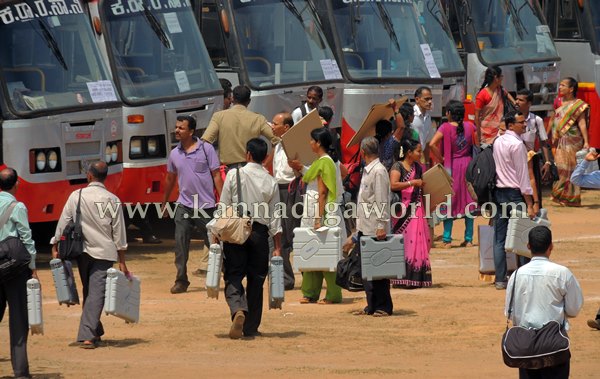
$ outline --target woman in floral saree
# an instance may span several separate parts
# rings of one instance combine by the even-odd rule
[[[578,86],[578,82],[574,79],[569,77],[562,80],[559,85],[559,94],[562,99],[551,121],[553,145],[556,149],[555,154],[555,163],[558,169],[559,179],[554,182],[552,189],[552,201],[565,206],[581,206],[581,200],[580,187],[571,183],[570,178],[576,166],[576,153],[582,149],[588,149],[587,117],[589,106],[583,101],[576,98]]]

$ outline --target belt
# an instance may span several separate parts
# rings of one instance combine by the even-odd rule
[[[247,162],[237,162],[239,163],[235,163],[227,164],[226,166],[228,170],[230,170],[236,168],[240,168],[245,166]]]

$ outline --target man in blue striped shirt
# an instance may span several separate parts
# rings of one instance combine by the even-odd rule
[[[18,176],[16,170],[9,168],[5,168],[0,173],[0,221],[6,217],[6,222],[0,226],[0,242],[9,237],[19,237],[28,251],[31,255],[29,269],[8,280],[0,281],[0,320],[2,320],[7,303],[9,308],[9,327],[11,351],[11,362],[15,377],[30,377],[27,354],[28,320],[26,285],[27,280],[32,277],[37,278],[35,266],[36,251],[28,221],[27,210],[24,204],[16,200],[15,196],[18,186]]]

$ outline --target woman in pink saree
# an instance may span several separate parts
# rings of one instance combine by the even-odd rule
[[[581,206],[581,188],[571,183],[570,178],[577,164],[576,153],[580,150],[589,148],[587,128],[587,115],[589,107],[587,103],[576,98],[578,86],[578,82],[572,78],[564,78],[559,85],[559,94],[561,98],[560,104],[551,120],[553,146],[556,148],[555,155],[555,163],[558,170],[559,180],[555,181],[552,188],[552,201],[565,206]]]
[[[432,286],[431,269],[429,254],[431,240],[429,228],[425,215],[423,203],[422,188],[424,183],[422,179],[422,167],[419,162],[422,154],[422,148],[419,142],[411,139],[404,139],[396,150],[394,157],[399,160],[395,162],[390,171],[390,182],[391,190],[399,195],[402,206],[392,204],[391,212],[392,226],[392,233],[396,234],[403,233],[406,265],[406,278],[399,280],[391,280],[394,286],[413,288],[428,287]]]
[[[504,114],[504,109],[505,105],[503,97],[514,104],[514,99],[502,87],[502,83],[503,77],[501,69],[496,66],[488,68],[485,72],[484,81],[481,88],[476,97],[475,112],[475,125],[477,126],[479,139],[483,144],[491,144],[501,130],[505,129],[502,119]]]

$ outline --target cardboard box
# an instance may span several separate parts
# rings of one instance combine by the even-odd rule
[[[423,195],[429,195],[430,203],[430,210],[434,211],[437,205],[445,201],[447,195],[453,196],[454,192],[452,188],[452,184],[453,180],[441,164],[436,164],[435,166],[428,170],[423,174],[423,180],[425,183],[423,190]]]
[[[289,160],[297,159],[305,166],[310,166],[317,157],[317,155],[311,150],[310,143],[311,138],[310,133],[315,129],[323,127],[320,117],[319,117],[317,109],[313,109],[281,137],[284,150]]]
[[[347,145],[347,149],[359,143],[365,138],[371,136],[375,136],[375,126],[378,121],[391,119],[394,115],[392,108],[387,104],[376,104],[371,107],[360,128],[352,138]],[[404,96],[397,100],[396,101],[397,110],[405,102],[408,100],[408,96]]]

